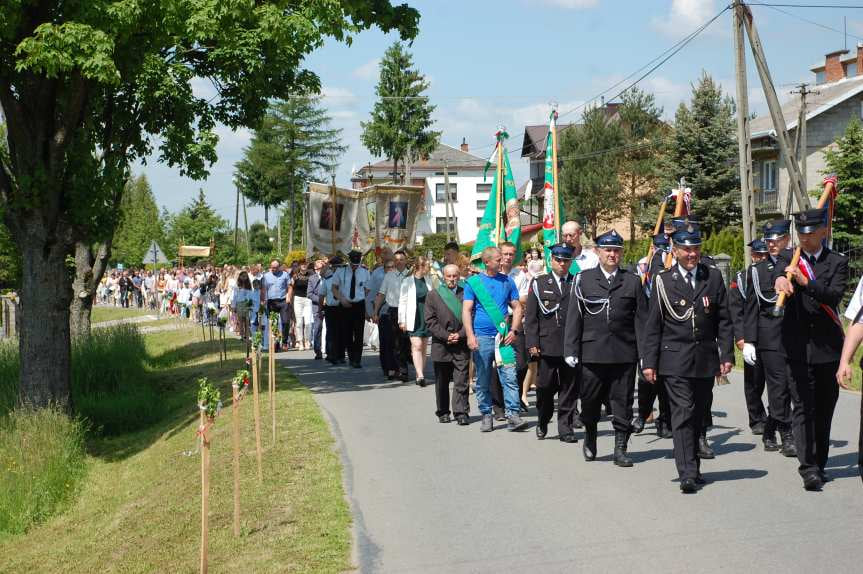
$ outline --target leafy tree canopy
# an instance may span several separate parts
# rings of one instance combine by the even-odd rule
[[[844,136],[837,141],[835,148],[828,148],[825,152],[826,169],[824,174],[835,173],[838,178],[840,192],[836,200],[833,223],[834,236],[843,239],[858,240],[863,237],[863,127],[857,118],[853,118],[846,128]]]

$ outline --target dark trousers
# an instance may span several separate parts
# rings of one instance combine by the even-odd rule
[[[313,305],[312,308],[313,321],[311,335],[312,343],[315,356],[320,356],[322,353],[322,341],[323,319],[320,315],[321,308],[317,305]]]
[[[345,347],[343,341],[344,325],[343,308],[337,305],[335,306],[325,306],[325,316],[327,332],[326,338],[327,360],[332,361],[344,361],[345,355]]]
[[[763,366],[761,361],[757,361],[755,365],[750,365],[744,362],[744,390],[745,400],[747,408],[750,429],[758,423],[766,423],[767,415],[763,404],[762,397],[765,387],[765,380]]]
[[[639,416],[646,420],[653,411],[653,405],[657,398],[659,410],[656,420],[662,422],[666,425],[670,425],[670,408],[667,391],[665,385],[664,377],[657,376],[655,383],[648,383],[639,372],[638,383],[638,406]]]
[[[341,328],[346,329],[345,338],[345,344],[350,362],[354,364],[360,364],[362,355],[365,321],[365,301],[352,303],[350,307],[344,308],[344,315],[346,322]]]
[[[758,350],[758,360],[763,369],[767,393],[769,414],[766,425],[765,432],[771,434],[776,430],[785,431],[791,428],[791,388],[786,357],[781,353],[774,351]]]
[[[124,288],[120,288],[120,294],[121,306],[125,308],[129,308],[129,293],[128,289]]]
[[[576,368],[569,367],[564,361],[563,357],[541,355],[538,362],[536,388],[536,403],[538,414],[538,423],[544,425],[548,424],[554,412],[554,395],[558,395],[558,411],[557,422],[559,435],[572,434],[574,419],[576,415],[575,408],[576,395],[575,390],[575,384]]]
[[[452,353],[452,360],[447,362],[434,362],[436,403],[436,417],[452,413],[455,416],[468,415],[469,411],[469,386],[468,382],[470,353],[466,348],[463,352]],[[450,401],[449,384],[453,380],[452,402],[450,411]]]
[[[714,378],[690,378],[669,375],[665,377],[665,383],[671,409],[671,420],[674,452],[679,478],[695,479],[700,469],[700,461],[697,454],[697,442],[702,430],[706,412],[712,402]]]
[[[519,395],[523,394],[523,385],[527,372],[528,355],[523,335],[516,338],[514,345],[516,356],[516,376],[519,389]],[[503,390],[502,386],[498,377],[497,369],[492,369],[492,374],[489,389],[492,401],[493,413],[498,418],[504,416],[505,408]]]
[[[397,368],[394,356],[394,345],[393,338],[394,336],[389,314],[388,312],[379,315],[378,326],[379,350],[380,364],[384,375],[388,375],[392,371],[397,371]]]
[[[825,468],[829,453],[829,440],[833,415],[839,392],[834,375],[838,369],[838,362],[813,365],[789,360],[788,367],[791,384],[791,394],[793,403],[792,420],[795,442],[799,464],[799,471],[802,476]]]
[[[398,372],[398,374],[407,377],[411,349],[409,336],[400,329],[398,322],[398,312],[397,308],[390,308],[389,313],[392,338],[392,347],[393,351],[391,355],[392,361],[390,369]]]
[[[290,305],[284,299],[269,299],[267,302],[267,315],[272,312],[276,312],[280,315],[281,329],[281,337],[282,343],[286,344],[288,340],[288,331],[291,324],[292,314]],[[266,321],[269,321],[268,316]]]
[[[596,424],[600,419],[602,404],[608,402],[611,406],[613,428],[617,431],[629,433],[633,410],[632,406],[633,402],[635,383],[635,363],[606,364],[592,363],[585,363],[582,367],[581,396],[581,421],[586,424]]]

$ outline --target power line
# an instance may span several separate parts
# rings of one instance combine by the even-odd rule
[[[807,4],[785,3],[748,2],[744,2],[742,3],[751,6],[779,7],[794,8],[807,8],[844,9],[863,9],[863,5],[848,5],[826,4]]]
[[[762,6],[768,8],[804,22],[832,32],[849,36],[859,40],[863,41],[863,37],[852,34],[847,32],[813,20],[811,20],[778,7],[783,5],[776,5],[764,3],[746,3],[751,6]],[[810,7],[812,6],[796,5],[794,7]],[[863,6],[858,7],[863,9]]]

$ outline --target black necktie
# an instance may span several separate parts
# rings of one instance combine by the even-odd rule
[[[813,255],[808,254],[804,253],[804,256],[809,263],[814,266],[815,262],[815,256]]]
[[[352,275],[350,284],[349,295],[349,299],[353,300],[355,296],[355,282],[356,278],[355,274],[355,270],[356,269],[352,270]]]
[[[614,274],[610,274],[607,278],[608,284],[610,287],[614,279]]]
[[[692,271],[688,271],[690,272],[687,272],[686,279],[687,283],[692,290],[694,291],[694,286],[693,275]]]

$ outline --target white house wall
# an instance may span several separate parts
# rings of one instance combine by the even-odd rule
[[[492,178],[490,177],[484,181],[482,176],[459,176],[449,176],[450,186],[456,185],[456,200],[451,203],[451,213],[456,219],[459,239],[462,243],[472,241],[477,237],[477,220],[483,216],[484,209],[477,209],[477,201],[487,201],[490,193],[477,193],[477,184],[491,184]],[[426,178],[427,214],[423,221],[418,222],[418,236],[437,232],[436,223],[437,218],[446,218],[446,201],[435,201],[437,184],[444,184],[444,176],[431,176]]]

